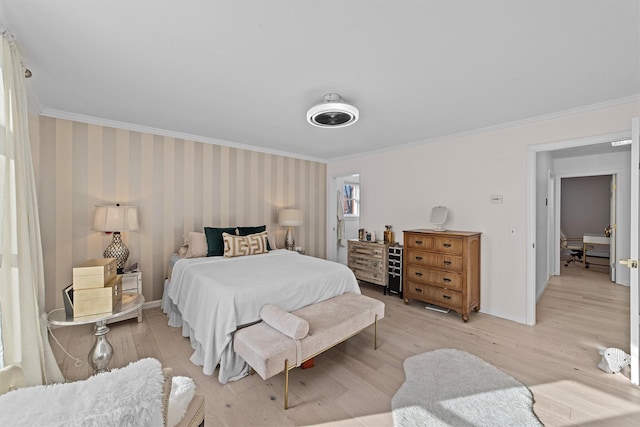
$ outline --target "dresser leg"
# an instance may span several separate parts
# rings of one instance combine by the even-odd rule
[[[472,309],[476,312],[479,312],[480,310],[480,306],[478,305]]]
[[[408,298],[404,298],[404,303],[407,304],[409,303],[409,299]]]
[[[469,318],[468,314],[462,314],[462,321],[463,319],[464,323],[467,323],[469,319]]]

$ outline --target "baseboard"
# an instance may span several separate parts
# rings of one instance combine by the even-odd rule
[[[159,307],[161,306],[162,300],[153,300],[155,301],[151,301],[143,303],[143,307],[142,305],[143,310],[152,308]]]

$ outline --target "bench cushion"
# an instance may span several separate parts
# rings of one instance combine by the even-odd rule
[[[377,315],[379,320],[384,317],[384,304],[380,301],[360,294],[348,293],[299,309],[292,313],[309,323],[309,334],[301,340],[295,340],[279,332],[263,322],[238,330],[234,337],[234,350],[265,380],[283,371],[285,358],[289,360],[290,366],[298,366],[305,360],[337,344],[362,330],[373,323]]]

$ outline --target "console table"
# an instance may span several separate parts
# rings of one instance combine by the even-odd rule
[[[110,329],[106,325],[109,320],[122,316],[140,309],[145,300],[143,295],[135,293],[123,293],[121,302],[117,304],[111,313],[105,313],[74,318],[73,316],[67,316],[64,308],[55,309],[47,314],[47,320],[50,325],[69,326],[94,323],[94,330],[95,342],[88,355],[88,361],[96,373],[107,371],[109,370],[108,366],[113,353],[113,348],[106,338],[106,336]]]

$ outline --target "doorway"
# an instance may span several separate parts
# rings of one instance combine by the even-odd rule
[[[603,241],[608,241],[608,245],[600,244],[588,244],[587,260],[584,264],[586,254],[573,252],[574,256],[567,250],[562,251],[558,254],[560,263],[571,264],[581,267],[593,268],[609,274],[611,281],[615,282],[616,278],[615,250],[616,246],[616,239],[615,230],[616,226],[617,174],[603,174],[599,175],[559,176],[557,204],[560,230],[567,240],[578,246],[582,246],[582,241],[585,234],[596,236]],[[560,274],[561,270],[556,269],[556,274]]]
[[[347,241],[350,239],[357,239],[360,222],[361,209],[360,198],[361,191],[360,174],[350,174],[336,178],[337,189],[336,192],[337,215],[336,232],[336,261],[347,265]]]
[[[362,190],[362,185],[360,173],[355,171],[347,171],[342,173],[327,177],[327,210],[328,214],[327,219],[328,228],[327,239],[327,259],[333,261],[347,264],[347,241],[350,239],[357,239],[360,225],[361,211],[360,197]],[[345,204],[345,195],[349,202]],[[345,191],[346,184],[349,188]]]

